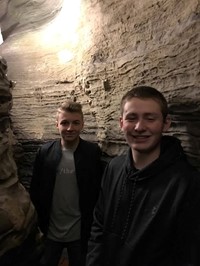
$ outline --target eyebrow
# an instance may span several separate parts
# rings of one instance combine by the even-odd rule
[[[64,119],[59,122],[67,122],[71,123],[76,122],[80,122],[82,121],[78,119],[74,120],[73,120]]]
[[[155,116],[159,116],[160,115],[154,112],[148,112],[141,114],[145,116],[151,115]],[[135,116],[136,115],[137,117],[138,113],[134,112],[129,112],[131,113],[125,113],[125,115],[131,115],[129,116],[134,115]]]

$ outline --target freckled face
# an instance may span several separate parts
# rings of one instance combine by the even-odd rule
[[[71,145],[75,144],[78,140],[81,132],[83,128],[84,124],[83,118],[81,114],[77,113],[65,112],[61,112],[58,116],[57,120],[56,125],[61,136],[61,139],[62,143],[64,146]]]
[[[120,126],[125,136],[127,142],[133,151],[141,153],[150,154],[160,150],[160,142],[162,135],[162,133],[167,131],[171,123],[171,122],[168,116],[164,122],[163,118],[161,108],[158,102],[152,99],[145,99],[133,98],[125,103],[122,116],[120,118]]]

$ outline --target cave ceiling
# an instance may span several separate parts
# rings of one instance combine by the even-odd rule
[[[41,27],[49,22],[55,18],[60,11],[62,7],[63,0],[0,0],[0,24],[2,36],[4,41],[10,36],[21,33],[34,30]]]

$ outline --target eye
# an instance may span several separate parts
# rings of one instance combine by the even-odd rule
[[[76,126],[80,125],[80,121],[73,121],[73,125],[77,125]]]
[[[157,120],[157,116],[152,115],[148,115],[147,117],[146,115],[146,120],[149,121],[153,121]]]
[[[136,121],[136,118],[130,118],[126,119],[127,121],[132,122]]]
[[[156,120],[154,119],[156,118],[150,117],[148,118],[147,119],[147,120],[152,121]]]
[[[130,122],[133,122],[137,120],[137,117],[132,115],[130,116],[128,116],[124,119]]]
[[[60,124],[64,126],[69,125],[69,122],[64,120],[63,122],[62,120]]]

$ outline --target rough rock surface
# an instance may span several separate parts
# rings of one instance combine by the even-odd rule
[[[36,213],[31,201],[28,193],[19,181],[17,173],[17,169],[15,161],[13,157],[13,146],[15,143],[15,138],[14,138],[10,123],[10,112],[12,105],[12,90],[14,85],[6,76],[7,66],[6,61],[0,57],[0,257],[8,251],[20,246],[36,226]]]
[[[55,0],[37,1],[7,1],[8,8],[1,9],[1,25],[5,41],[1,46],[1,52],[9,64],[9,77],[17,82],[13,92],[12,122],[15,136],[22,145],[24,152],[23,162],[19,166],[20,177],[23,181],[31,178],[32,163],[36,149],[41,143],[58,136],[55,126],[55,112],[59,103],[63,102],[67,98],[75,98],[83,103],[85,114],[85,129],[83,133],[84,138],[97,142],[101,145],[104,152],[110,156],[114,156],[125,151],[127,147],[118,125],[119,109],[119,102],[122,94],[134,85],[146,84],[154,86],[164,93],[169,101],[173,122],[172,127],[169,134],[179,137],[187,154],[194,165],[200,168],[200,41],[200,0],[167,0],[143,0],[139,1],[125,0],[109,0],[59,1]],[[72,6],[66,6],[70,2]]]

